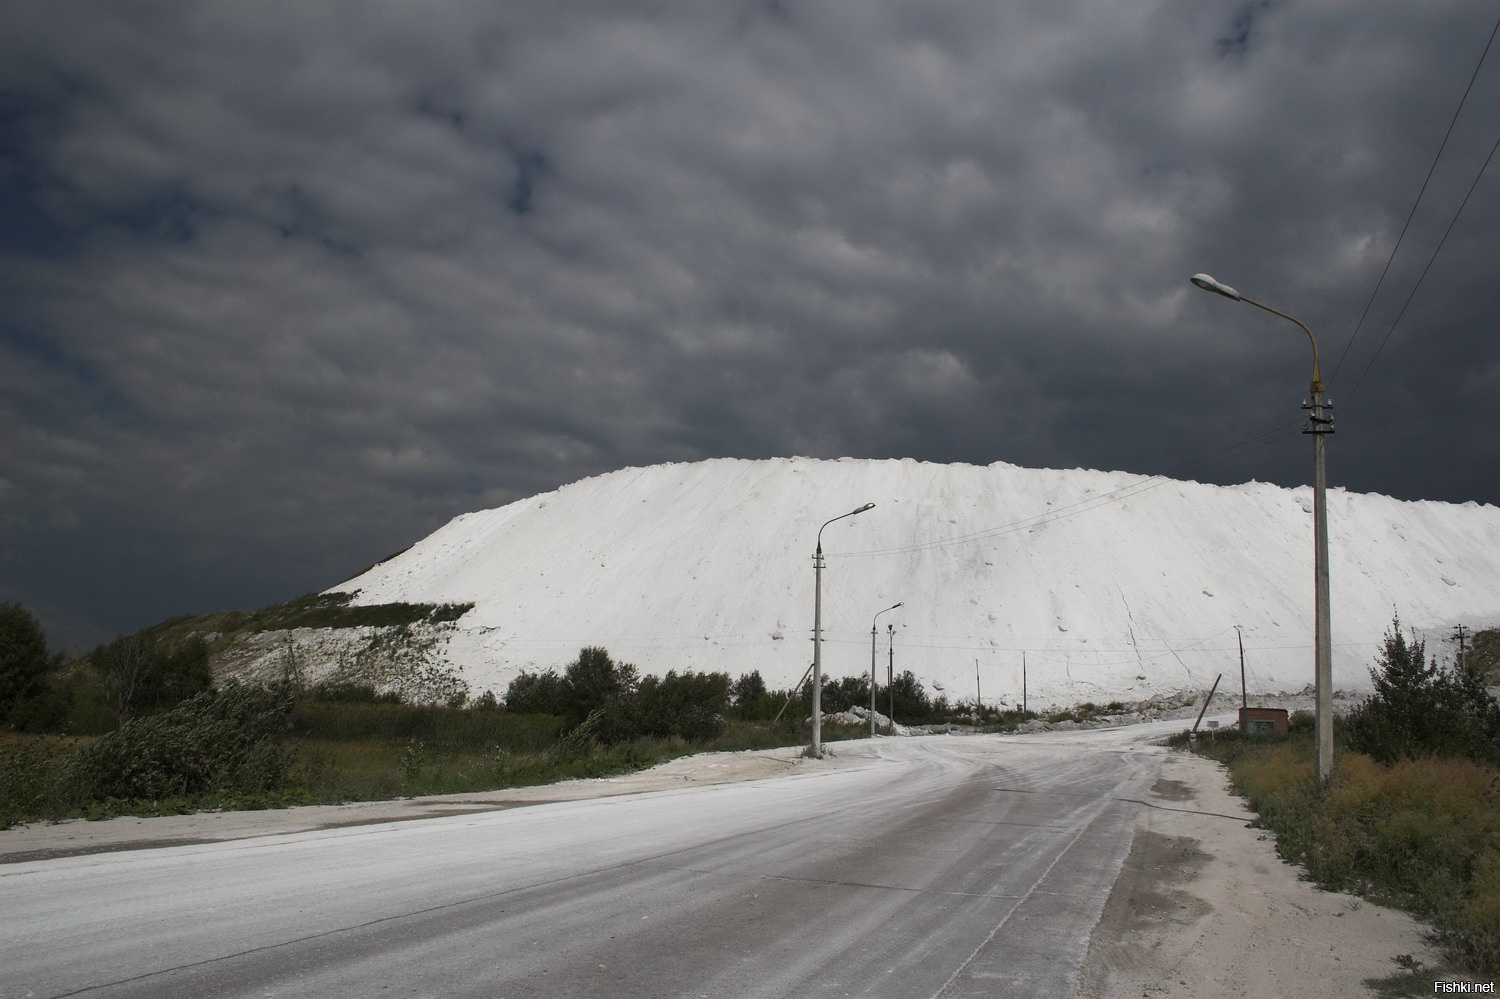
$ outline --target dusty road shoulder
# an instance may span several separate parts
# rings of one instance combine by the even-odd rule
[[[1406,953],[1430,966],[1440,962],[1424,938],[1424,927],[1406,914],[1312,886],[1276,855],[1272,834],[1247,826],[1254,816],[1228,789],[1226,771],[1213,760],[1174,751],[1164,759],[1161,774],[1138,821],[1133,845],[1094,932],[1076,992],[1080,999],[1197,999],[1202,996],[1276,998],[1311,994],[1330,999],[1364,999],[1372,994],[1363,982],[1400,971],[1392,959]]]
[[[482,792],[330,805],[311,805],[272,810],[211,812],[146,818],[122,817],[99,821],[78,820],[33,823],[0,832],[0,864],[27,862],[61,857],[194,844],[377,823],[415,820],[553,802],[669,790],[689,786],[761,779],[787,773],[800,766],[805,769],[836,766],[836,760],[812,761],[802,759],[796,747],[774,750],[709,753],[677,758],[643,771],[613,777],[565,781],[556,784]]]

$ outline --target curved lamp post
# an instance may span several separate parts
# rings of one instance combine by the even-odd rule
[[[815,554],[815,604],[812,712],[812,733],[810,751],[813,758],[821,758],[821,684],[822,680],[821,659],[821,575],[823,567],[823,556],[821,546],[821,533],[830,523],[865,512],[873,508],[875,503],[868,503],[861,507],[828,520],[819,529]]]
[[[1292,322],[1305,332],[1313,349],[1313,365],[1310,387],[1311,399],[1301,407],[1309,413],[1302,433],[1312,436],[1315,468],[1314,496],[1315,568],[1315,695],[1316,717],[1316,771],[1320,787],[1327,783],[1333,765],[1331,645],[1331,628],[1326,493],[1325,436],[1334,432],[1332,405],[1324,396],[1317,342],[1309,327],[1293,317],[1249,298],[1205,273],[1191,276],[1193,285],[1236,301],[1244,302]]]
[[[870,693],[870,731],[872,740],[876,734],[876,723],[875,719],[876,705],[876,677],[877,635],[876,620],[883,614],[903,606],[903,602],[899,602],[879,612],[872,619],[871,642]]]

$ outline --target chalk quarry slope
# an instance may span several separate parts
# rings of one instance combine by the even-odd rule
[[[1229,689],[1239,686],[1238,625],[1252,691],[1298,690],[1312,681],[1313,597],[1311,491],[1255,483],[1215,486],[1124,473],[878,460],[728,459],[621,469],[498,508],[461,515],[405,552],[334,588],[356,593],[356,602],[473,602],[447,646],[448,658],[474,691],[503,691],[517,671],[565,665],[586,645],[600,645],[649,674],[677,670],[759,671],[771,687],[791,687],[812,662],[815,540],[824,521],[873,501],[875,509],[831,524],[823,533],[824,673],[836,677],[868,672],[874,615],[898,601],[905,605],[878,618],[877,657],[882,680],[889,661],[954,699],[1019,702],[1024,668],[1031,704],[1144,698],[1168,691],[1206,687],[1222,672]],[[1404,501],[1334,489],[1329,496],[1335,686],[1346,690],[1368,687],[1367,669],[1394,614],[1427,634],[1434,652],[1457,622],[1473,627],[1500,624],[1500,507]]]

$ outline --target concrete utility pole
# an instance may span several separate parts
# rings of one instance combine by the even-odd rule
[[[1239,658],[1242,686],[1242,703],[1240,728],[1244,729],[1248,702],[1246,682],[1246,674],[1243,641],[1242,632],[1237,624],[1236,629],[1239,648]]]
[[[823,566],[823,555],[821,545],[821,531],[835,521],[862,513],[874,507],[875,503],[868,503],[861,507],[826,521],[818,531],[815,553],[815,608],[812,710],[812,731],[810,747],[810,754],[815,758],[821,758],[821,688],[822,680],[821,657],[821,578]]]
[[[877,632],[876,621],[880,615],[903,606],[902,601],[877,613],[872,620],[871,641],[870,694],[870,735],[872,739],[876,736],[876,680]]]
[[[888,715],[894,730],[894,689],[893,666],[893,647],[894,625],[888,622]]]
[[[1302,433],[1313,437],[1314,465],[1315,616],[1316,773],[1320,789],[1327,784],[1333,765],[1331,637],[1331,624],[1326,493],[1326,436],[1334,432],[1333,403],[1325,398],[1316,338],[1307,326],[1292,316],[1253,300],[1206,274],[1198,273],[1190,278],[1193,285],[1236,301],[1242,301],[1293,323],[1307,335],[1313,351],[1313,362],[1309,400],[1301,404],[1308,417]]]

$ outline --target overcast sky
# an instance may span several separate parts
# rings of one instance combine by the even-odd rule
[[[1331,484],[1405,498],[1500,503],[1500,164],[1480,173],[1500,133],[1500,53],[1479,64],[1499,14],[1494,3],[920,2],[145,3],[0,1],[0,596],[39,613],[55,648],[93,642],[181,613],[261,605],[332,585],[419,539],[450,518],[625,466],[716,457],[845,456],[1115,469],[1219,482],[1310,482],[1310,446],[1296,431],[1311,366],[1307,338],[1285,320],[1191,287],[1202,270],[1307,323],[1319,335],[1339,428],[1329,447]],[[1372,296],[1477,66],[1479,73],[1378,296]]]

